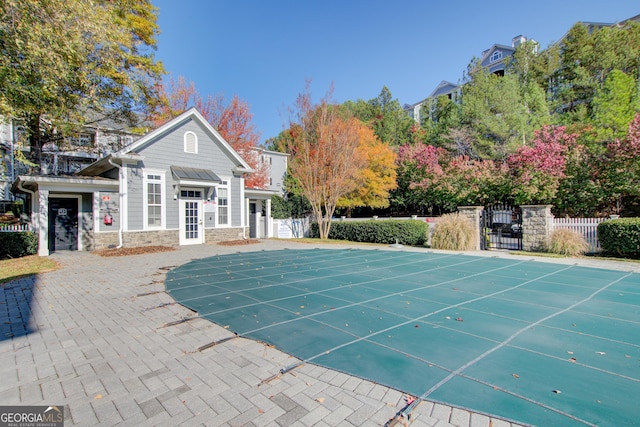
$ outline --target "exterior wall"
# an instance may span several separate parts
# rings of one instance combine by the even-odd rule
[[[127,203],[126,203],[127,231],[132,230],[143,230],[143,199],[142,176],[142,171],[138,168],[134,168],[127,165],[125,168],[125,176],[127,188],[126,193]]]
[[[163,230],[159,231],[123,232],[123,247],[129,247],[160,246],[177,246],[179,242],[178,230]],[[95,250],[114,248],[119,244],[118,232],[96,233],[94,241],[94,246]]]
[[[231,210],[230,225],[233,227],[237,227],[241,225],[242,218],[243,200],[243,180],[237,179],[235,178],[231,180],[229,189],[230,193],[230,200],[231,204],[230,209]]]
[[[119,230],[121,220],[120,213],[120,200],[119,193],[115,192],[99,192],[97,200],[98,206],[98,219],[97,225],[99,232],[110,232],[115,230]],[[104,215],[111,215],[112,221],[112,225],[106,225],[104,222]]]
[[[248,234],[248,230],[244,227],[234,227],[230,228],[215,228],[205,229],[205,243],[211,243],[227,241],[234,240],[241,240],[245,238]]]
[[[262,153],[264,161],[269,162],[270,170],[270,177],[271,181],[268,189],[283,194],[283,187],[287,169],[288,155],[281,153],[266,150]]]
[[[165,246],[179,246],[179,230],[162,230],[158,231],[145,231],[123,232],[123,247]],[[233,240],[239,240],[244,238],[245,234],[245,228],[241,227],[235,227],[231,228],[205,229],[205,243],[212,243]],[[114,248],[119,244],[118,231],[108,232],[95,233],[94,241],[91,250],[98,250]]]
[[[119,239],[117,231],[115,232],[103,232],[94,234],[94,250],[100,250],[117,247],[119,243]]]
[[[13,136],[12,127],[9,121],[4,120],[0,120],[0,200],[9,200],[9,191],[11,183],[12,171],[13,163],[11,159],[11,148],[13,144]]]
[[[167,230],[179,228],[179,200],[174,199],[174,187],[179,185],[170,172],[170,166],[178,166],[198,168],[211,170],[222,179],[230,181],[230,198],[231,226],[240,226],[242,218],[242,178],[234,176],[233,171],[235,165],[214,138],[206,129],[194,121],[190,121],[162,136],[135,150],[145,158],[141,163],[135,166],[127,165],[127,199],[128,231],[144,231],[143,216],[144,203],[143,196],[143,169],[152,169],[165,171],[165,204],[166,226]],[[198,148],[197,153],[184,153],[184,134],[188,131],[194,132],[198,140]]]
[[[78,238],[82,240],[80,244],[83,250],[93,250],[94,221],[93,220],[93,193],[82,193],[79,205],[79,234]],[[54,195],[50,195],[50,197],[54,197]]]

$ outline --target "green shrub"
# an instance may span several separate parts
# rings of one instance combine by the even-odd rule
[[[583,255],[589,250],[589,245],[581,234],[573,230],[567,229],[557,229],[551,233],[547,247],[547,252],[569,256],[576,256]]]
[[[640,218],[623,218],[604,221],[598,225],[598,237],[603,253],[608,255],[631,258],[640,258]]]
[[[387,244],[393,244],[397,242],[401,244],[413,246],[420,246],[426,243],[428,227],[428,223],[418,220],[370,220],[366,221],[336,221],[332,222],[328,238],[338,240],[344,240],[356,242],[361,242]],[[314,222],[311,226],[311,237],[319,238],[318,224]]]
[[[2,232],[0,235],[0,259],[15,258],[36,254],[38,246],[38,239],[36,233],[32,232]]]
[[[435,249],[456,250],[460,251],[465,250],[473,250],[477,248],[478,238],[477,231],[469,219],[459,213],[450,213],[442,216],[437,223],[434,228],[431,240],[431,246]]]

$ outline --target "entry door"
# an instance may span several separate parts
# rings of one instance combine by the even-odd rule
[[[53,198],[49,197],[49,248],[50,252],[64,250],[78,250],[78,198]]]
[[[203,211],[202,190],[181,190],[180,207],[180,245],[199,244],[204,243]]]

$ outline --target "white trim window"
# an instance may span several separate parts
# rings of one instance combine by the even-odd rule
[[[72,145],[83,147],[87,147],[91,146],[94,139],[93,134],[89,133],[80,133],[72,137],[68,138],[69,143]]]
[[[184,135],[184,152],[187,153],[197,154],[198,152],[198,140],[197,136],[194,132],[190,131],[186,131]]]
[[[223,181],[221,185],[217,189],[217,195],[218,217],[218,225],[222,226],[226,226],[230,225],[230,208],[229,210],[230,202],[230,195],[229,190],[228,181]]]
[[[144,208],[143,207],[144,229],[164,229],[166,221],[165,214],[165,176],[164,172],[144,170],[143,188]]]
[[[502,59],[502,52],[498,50],[495,50],[490,57],[490,63],[492,63]]]

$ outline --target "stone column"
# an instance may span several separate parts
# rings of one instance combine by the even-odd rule
[[[551,212],[551,205],[522,205],[522,225],[523,247],[523,251],[544,251],[553,227],[553,215]]]
[[[479,238],[480,234],[480,223],[482,212],[484,208],[481,206],[462,206],[458,208],[459,213],[467,218],[473,225],[475,231],[476,241],[475,246],[475,250],[480,250],[480,242]]]

